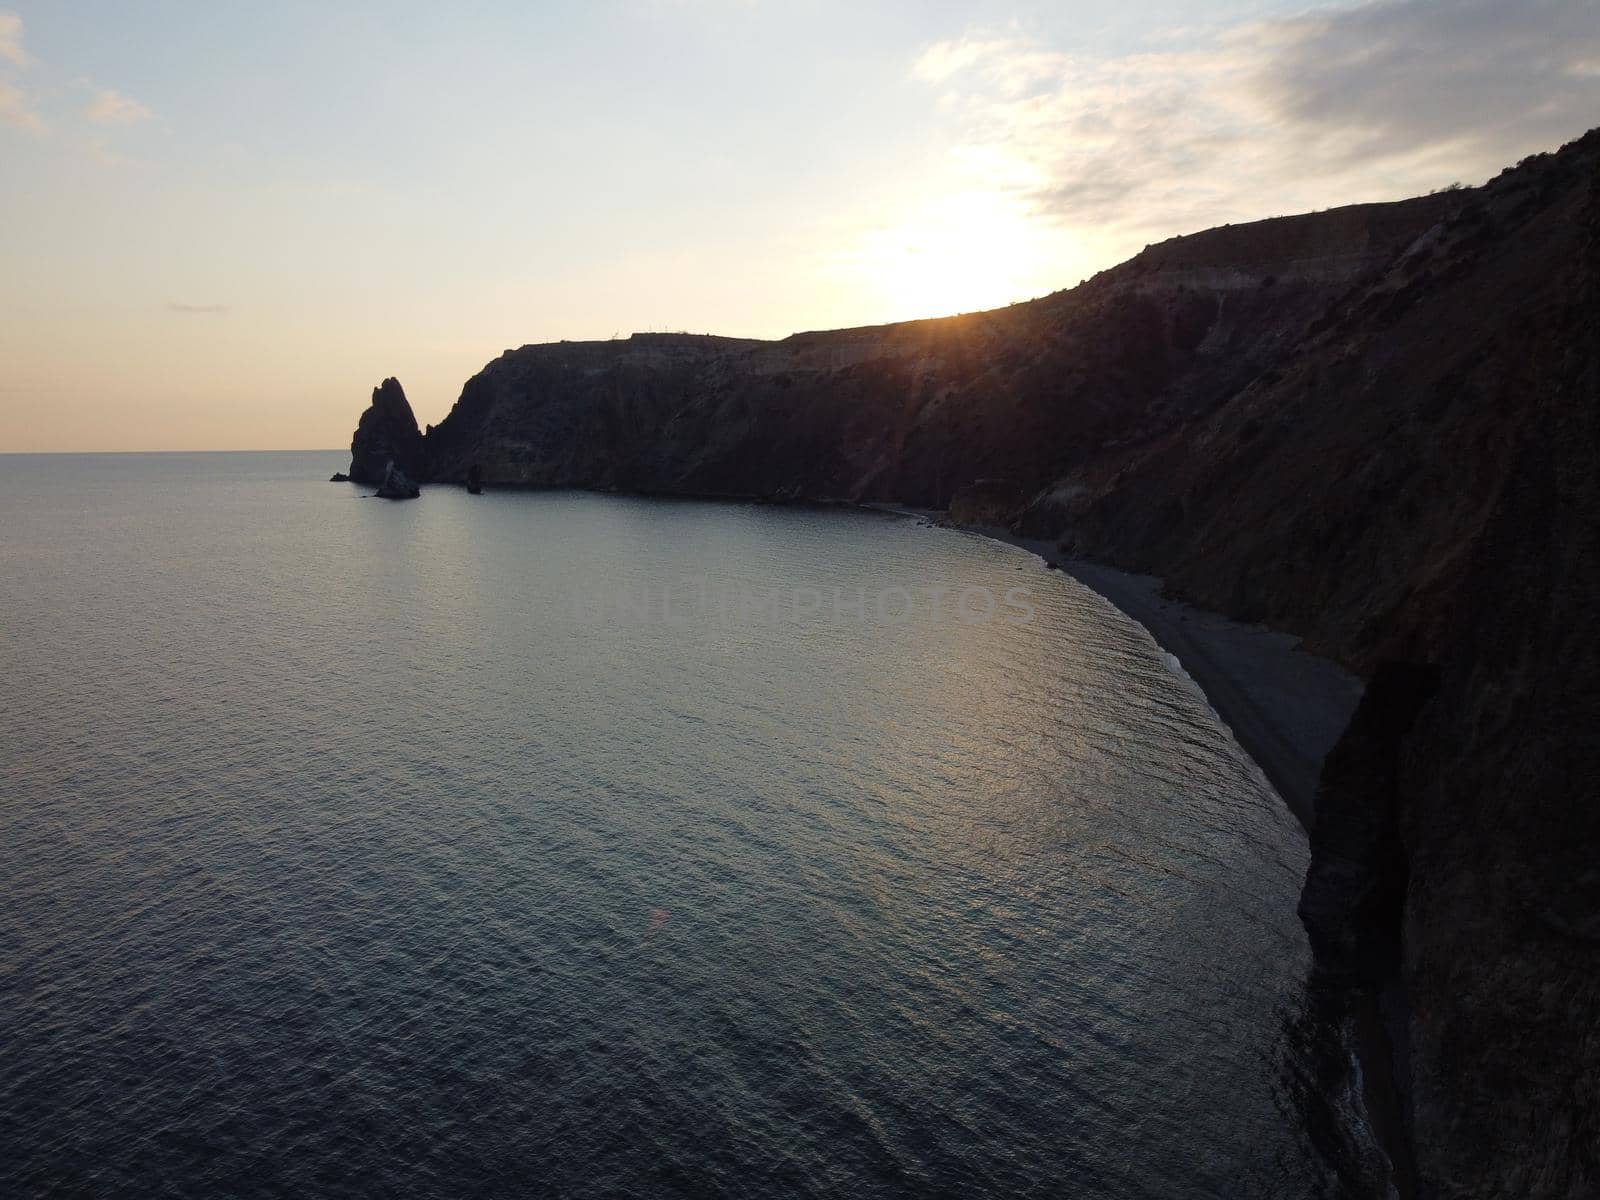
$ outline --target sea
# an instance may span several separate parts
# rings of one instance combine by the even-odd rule
[[[10,1196],[1289,1197],[1341,1194],[1365,1168],[1334,1087],[1341,1032],[1320,1013],[1296,907],[1307,837],[1198,691],[1143,630],[1094,593],[1021,550],[905,516],[857,509],[436,487],[400,504],[328,478],[349,456],[335,452],[0,456],[0,1193]]]

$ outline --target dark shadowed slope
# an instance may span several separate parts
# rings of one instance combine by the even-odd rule
[[[1459,194],[1459,206],[1386,266],[1339,297],[1275,364],[1214,412],[1137,446],[1116,448],[1087,462],[1036,504],[1026,523],[1065,535],[1080,551],[1163,576],[1173,589],[1200,604],[1305,634],[1311,647],[1365,671],[1382,656],[1432,657],[1440,650],[1449,603],[1507,473],[1511,449],[1525,423],[1541,419],[1536,399],[1545,367],[1570,336],[1561,316],[1578,286],[1582,229],[1600,138],[1592,135],[1558,155],[1533,160],[1477,191]]]

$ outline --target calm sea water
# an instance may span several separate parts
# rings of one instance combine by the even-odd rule
[[[1009,547],[875,513],[444,489],[395,505],[325,481],[344,454],[0,457],[0,814],[0,1013],[0,1192],[159,1195],[1301,1196],[1333,1187],[1307,1115],[1326,1038],[1304,997],[1309,954],[1292,911],[1307,852],[1302,833],[1206,705],[1141,631],[1079,585]],[[945,587],[945,612],[900,619],[900,587],[915,598]],[[1032,619],[1003,597],[1022,587]]]

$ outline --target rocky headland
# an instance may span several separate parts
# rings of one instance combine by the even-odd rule
[[[419,429],[412,409],[398,380],[388,377],[373,391],[370,405],[362,414],[352,442],[352,462],[345,479],[382,488],[393,470],[412,480],[423,478],[426,458],[423,432]]]
[[[1166,241],[1070,290],[992,312],[762,341],[671,334],[510,349],[468,381],[449,416],[423,434],[396,380],[377,388],[353,440],[351,478],[377,484],[390,464],[418,481],[578,487],[681,495],[894,502],[999,525],[1087,560],[1162,579],[1172,598],[1291,634],[1369,682],[1367,695],[1321,772],[1303,914],[1323,971],[1381,1002],[1408,1160],[1402,1175],[1427,1197],[1562,1197],[1600,1194],[1600,740],[1600,478],[1600,131],[1509,169],[1483,187],[1226,227]]]

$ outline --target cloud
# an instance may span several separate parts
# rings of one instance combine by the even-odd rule
[[[151,118],[153,114],[145,105],[112,89],[99,89],[85,112],[89,119],[97,124],[118,125],[131,125]]]
[[[31,60],[22,46],[23,24],[20,15],[7,11],[0,11],[0,58],[19,67],[27,67]]]
[[[191,304],[171,302],[166,307],[169,312],[187,315],[226,315],[229,310],[227,306],[222,304]]]
[[[44,130],[44,125],[37,113],[33,111],[24,92],[19,88],[0,81],[0,125],[40,135]]]
[[[1592,0],[1382,0],[1273,20],[1257,21],[1109,60],[1062,54],[1036,42],[980,35],[927,47],[911,66],[912,78],[937,85],[963,151],[1005,158],[1011,190],[1026,199],[1039,219],[1159,237],[1227,221],[1417,193],[1460,179],[1477,182],[1531,152],[1554,148],[1600,120],[1600,29]]]
[[[966,38],[935,43],[926,48],[914,63],[912,70],[913,77],[930,83],[941,83],[962,72],[984,63],[1011,57],[1018,48],[1017,43],[1008,39],[985,40]]]
[[[1259,39],[1270,50],[1258,84],[1271,109],[1300,129],[1345,137],[1350,156],[1403,156],[1419,145],[1464,144],[1480,154],[1509,155],[1533,147],[1550,148],[1600,120],[1600,80],[1591,69],[1600,56],[1600,16],[1591,0],[1528,0],[1512,5],[1499,0],[1393,0],[1339,12],[1314,14],[1268,28]]]

